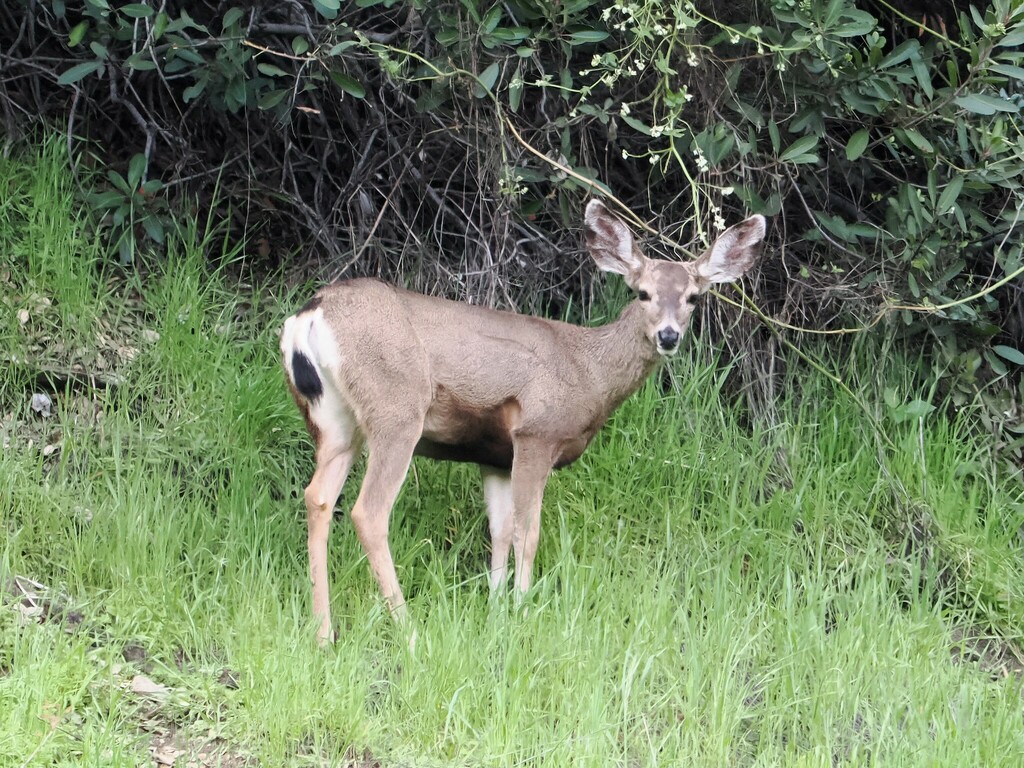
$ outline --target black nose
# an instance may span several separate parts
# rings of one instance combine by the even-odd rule
[[[679,332],[669,326],[658,331],[657,335],[658,345],[663,349],[672,349],[678,344],[680,337]]]

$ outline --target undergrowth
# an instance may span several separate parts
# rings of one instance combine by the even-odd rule
[[[106,272],[98,245],[86,238],[55,160],[45,152],[35,159],[0,161],[0,186],[9,190],[36,181],[35,192],[0,201],[0,259],[5,281],[0,356],[23,361],[0,374],[0,590],[0,762],[6,765],[136,765],[167,749],[183,765],[570,765],[1015,765],[1024,749],[1018,645],[1024,633],[1021,486],[1000,473],[968,410],[907,408],[934,395],[893,352],[882,371],[862,348],[843,376],[861,402],[823,375],[792,366],[772,424],[753,423],[724,391],[729,368],[695,336],[665,381],[656,378],[622,407],[578,464],[553,476],[546,495],[536,585],[523,611],[487,595],[485,516],[475,469],[417,460],[394,513],[391,544],[420,640],[412,654],[386,614],[349,523],[339,514],[329,550],[338,644],[318,650],[309,603],[302,490],[311,469],[310,444],[283,384],[276,351],[279,322],[306,298],[265,285],[251,290],[208,268],[202,254],[212,244],[186,225],[170,236],[167,262],[128,279]],[[97,354],[110,357],[99,378],[75,374],[74,365]],[[31,395],[45,392],[53,402],[49,418],[32,409]],[[340,503],[345,511],[360,480],[358,468]]]

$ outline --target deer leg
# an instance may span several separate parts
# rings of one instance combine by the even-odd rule
[[[354,436],[347,447],[323,445],[318,449],[316,470],[304,494],[308,520],[308,542],[309,565],[313,596],[313,614],[321,620],[317,633],[318,641],[322,644],[333,641],[333,634],[330,613],[327,555],[329,534],[334,507],[361,446],[358,438]]]
[[[394,503],[405,479],[420,432],[417,424],[415,430],[398,434],[370,437],[367,469],[360,493],[351,514],[356,533],[367,555],[368,562],[394,618],[402,623],[406,613],[404,598],[397,577],[388,543],[389,517]]]
[[[551,465],[548,453],[541,447],[535,448],[516,444],[511,477],[513,505],[513,520],[512,543],[515,565],[514,582],[520,596],[529,590],[533,563],[539,539],[542,500],[545,486],[551,470]]]
[[[513,503],[511,478],[509,472],[481,466],[481,472],[484,496],[486,501],[492,549],[490,571],[490,585],[492,594],[507,583],[508,559],[513,537]]]

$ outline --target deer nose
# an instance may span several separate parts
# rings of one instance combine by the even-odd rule
[[[666,327],[661,329],[657,333],[657,341],[660,349],[666,351],[673,351],[678,344],[680,339],[680,333],[675,329],[671,327]]]

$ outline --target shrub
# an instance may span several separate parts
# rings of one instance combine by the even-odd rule
[[[0,93],[8,129],[22,132],[39,117],[61,125],[109,167],[110,190],[92,199],[124,261],[161,240],[174,201],[212,200],[215,187],[231,206],[215,212],[250,239],[251,255],[278,255],[301,243],[306,254],[330,261],[330,274],[372,273],[488,303],[537,305],[539,295],[553,312],[590,285],[575,278],[578,210],[595,187],[662,221],[665,233],[699,250],[727,222],[750,210],[772,216],[778,258],[766,260],[754,297],[773,316],[816,331],[869,323],[932,349],[929,361],[948,378],[957,405],[986,397],[986,416],[1019,457],[1021,446],[1006,429],[1020,429],[1023,304],[1013,279],[1022,268],[1024,4],[999,0],[981,12],[965,3],[914,6],[832,0],[605,2],[367,0],[233,6],[213,1],[111,4],[106,0],[17,0],[0,13],[0,35],[13,40]]]

